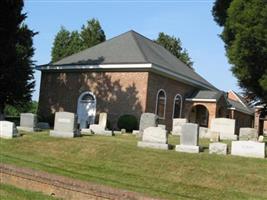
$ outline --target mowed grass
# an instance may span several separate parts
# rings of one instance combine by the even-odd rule
[[[50,197],[38,192],[34,192],[26,190],[23,190],[10,185],[1,184],[0,182],[0,199],[3,200],[55,200],[55,198]]]
[[[138,192],[149,196],[167,199],[210,199],[214,200],[221,199],[267,199],[267,159],[246,158],[227,155],[228,156],[212,155],[208,155],[208,140],[200,140],[200,145],[204,146],[205,153],[195,154],[180,153],[173,150],[168,151],[138,148],[136,136],[130,135],[118,135],[114,137],[96,136],[85,136],[77,138],[66,139],[49,137],[48,132],[26,134],[21,137],[10,140],[0,139],[0,158],[2,163],[9,163],[21,166],[45,171],[74,178],[106,185]],[[179,137],[171,136],[169,142],[174,145],[179,143]]]

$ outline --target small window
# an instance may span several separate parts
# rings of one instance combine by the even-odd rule
[[[174,103],[173,114],[173,118],[181,118],[182,106],[182,98],[180,94],[177,94],[174,99]]]
[[[159,90],[157,97],[156,112],[156,113],[160,118],[164,118],[165,117],[165,113],[166,97],[166,92],[165,94],[164,90]]]

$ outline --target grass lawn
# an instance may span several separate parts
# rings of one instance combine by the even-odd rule
[[[50,197],[38,192],[34,192],[20,189],[13,186],[2,184],[0,182],[0,199],[3,200],[55,200],[55,198]]]
[[[0,158],[2,163],[9,163],[17,165],[45,171],[70,177],[130,190],[156,197],[161,197],[167,199],[210,199],[214,200],[221,199],[267,199],[267,159],[245,158],[241,157],[213,155],[208,155],[208,140],[200,140],[200,145],[204,146],[206,152],[198,154],[179,153],[172,150],[167,151],[159,150],[137,148],[137,140],[135,136],[131,135],[118,135],[114,137],[96,136],[85,136],[78,138],[66,139],[49,137],[47,132],[43,132],[32,134],[26,134],[21,137],[10,140],[0,139]],[[174,144],[179,144],[179,138],[171,135],[169,143]]]

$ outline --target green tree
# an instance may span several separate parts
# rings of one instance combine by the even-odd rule
[[[26,14],[23,14],[22,11],[24,4],[22,0],[2,0],[0,3],[0,36],[1,34],[0,41],[0,118],[3,118],[3,114],[5,107],[7,104],[16,106],[25,104],[31,100],[31,94],[33,90],[35,84],[33,74],[33,64],[32,57],[34,53],[33,43],[32,39],[35,33],[26,26],[23,22],[26,18]]]
[[[100,25],[99,21],[95,19],[93,19],[88,21],[86,27],[84,24],[80,33],[77,31],[73,31],[71,32],[66,29],[62,27],[55,37],[51,53],[52,61],[53,62],[55,62],[63,58],[78,52],[87,48],[89,48],[102,42],[105,41],[105,34]]]
[[[54,40],[54,41],[51,53],[52,58],[52,62],[55,62],[71,54],[69,54],[70,37],[71,33],[62,26],[56,36]]]
[[[83,44],[85,49],[96,45],[106,40],[106,37],[104,32],[101,26],[99,21],[98,20],[94,18],[88,21],[87,20],[87,24],[82,26],[82,29],[80,34],[82,39]]]
[[[213,13],[215,16],[215,21],[220,20],[218,24],[223,26],[221,37],[225,44],[226,53],[232,67],[231,69],[233,73],[238,80],[239,86],[243,89],[245,94],[251,99],[265,103],[267,102],[267,4],[265,0],[255,0],[251,1],[247,0],[232,0],[228,7],[226,6],[224,11],[218,11],[216,5],[224,0],[217,0],[214,5],[213,9]],[[220,14],[225,13],[227,14]]]
[[[165,34],[162,32],[160,32],[157,39],[156,38],[156,42],[162,46],[175,56],[180,60],[190,67],[191,69],[193,65],[193,63],[187,51],[187,50],[182,48],[182,44],[180,39],[173,36],[168,36],[170,35]]]

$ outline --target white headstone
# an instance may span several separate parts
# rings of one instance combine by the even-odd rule
[[[161,128],[162,127],[149,127],[145,129],[142,136],[142,141],[139,141],[138,143],[138,147],[148,147],[152,148],[163,149],[167,150],[169,148],[168,141],[167,132],[166,130]]]
[[[214,143],[210,143],[209,146],[209,153],[211,154],[215,153],[213,154],[217,154],[226,155],[227,153],[227,144],[223,143],[216,142]]]
[[[77,129],[77,117],[74,113],[66,112],[56,112],[55,117],[54,126],[54,130],[52,130],[50,131],[50,135],[56,137],[74,137],[79,135],[80,134],[78,130]]]
[[[183,125],[182,126],[180,141],[180,145],[176,145],[176,151],[182,152],[195,153],[199,153],[200,148],[199,148],[198,144],[199,140],[199,128],[198,124],[191,123],[187,123]]]
[[[210,135],[210,142],[219,142],[220,138],[219,137],[219,133],[217,132],[211,132]]]
[[[5,121],[0,121],[0,137],[3,138],[9,139],[14,137],[18,136],[18,132],[17,131],[14,123],[13,122]]]
[[[99,117],[99,121],[98,124],[94,124],[90,125],[89,129],[91,133],[98,135],[110,136],[114,136],[113,135],[112,131],[106,130],[107,122],[107,113],[100,113]],[[83,132],[83,129],[82,130]]]
[[[173,119],[172,130],[172,135],[181,135],[181,131],[182,127],[183,124],[187,123],[187,119],[185,118],[175,118]]]
[[[209,128],[205,127],[199,127],[199,137],[202,138],[210,138],[211,134],[211,132]]]
[[[231,152],[232,155],[247,157],[264,158],[265,158],[265,143],[258,142],[254,141],[232,141]]]
[[[103,127],[104,127],[104,130],[106,128],[107,124],[107,113],[100,113],[99,116],[99,123],[98,124]]]
[[[26,131],[31,132],[37,131],[37,118],[36,114],[28,113],[21,113],[20,116],[20,126],[17,127],[18,130]]]
[[[234,119],[222,118],[215,118],[211,120],[211,131],[218,132],[219,132],[220,136],[220,139],[225,140],[235,140],[237,139],[237,135],[235,135],[235,121]]]
[[[259,142],[263,142],[264,140],[264,136],[262,135],[260,135],[258,139]]]

